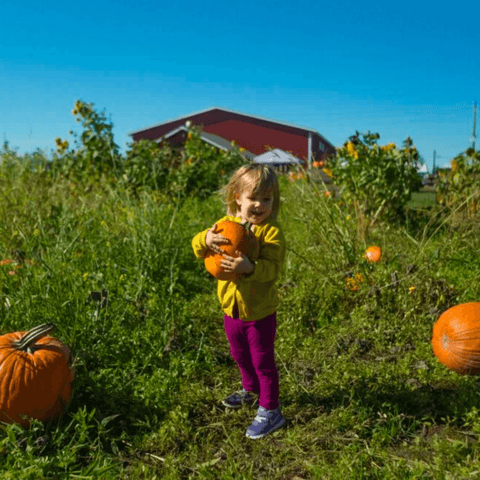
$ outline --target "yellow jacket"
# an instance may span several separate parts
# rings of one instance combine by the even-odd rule
[[[254,233],[260,243],[260,254],[254,265],[254,271],[248,275],[242,275],[238,281],[226,281],[218,280],[218,295],[222,309],[226,315],[233,317],[234,306],[237,305],[240,318],[245,321],[259,320],[275,312],[279,303],[278,292],[275,283],[279,276],[285,256],[285,239],[280,224],[274,220],[268,219],[262,223],[255,226]],[[192,247],[197,258],[204,258],[207,251],[206,240],[208,229],[199,233],[193,238]],[[228,220],[240,223],[240,217],[226,216],[217,222]]]

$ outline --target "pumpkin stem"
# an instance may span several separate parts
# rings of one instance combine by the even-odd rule
[[[56,328],[55,324],[47,323],[42,325],[35,327],[27,332],[18,340],[11,345],[17,349],[31,353],[31,346],[39,339],[43,337],[48,333]]]
[[[249,232],[251,232],[252,223],[248,222],[246,222],[241,225]]]

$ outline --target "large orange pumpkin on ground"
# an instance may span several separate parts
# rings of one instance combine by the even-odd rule
[[[243,253],[251,260],[255,260],[258,258],[260,249],[259,244],[257,239],[251,230],[251,223],[246,223],[242,224],[228,220],[217,223],[217,229],[216,233],[220,233],[229,240],[229,244],[222,244],[221,247],[226,254],[233,257],[239,257],[235,252],[238,250]],[[209,250],[205,258],[205,267],[215,278],[222,280],[234,280],[238,279],[239,275],[231,272],[225,272],[220,263],[224,255]]]
[[[376,246],[371,246],[365,250],[364,258],[368,260],[370,262],[377,262],[379,261],[381,257],[381,252],[382,254],[380,247]]]
[[[70,349],[57,339],[46,335],[56,327],[52,324],[45,324],[32,329],[28,332],[15,332],[0,336],[0,421],[8,423],[16,422],[27,428],[31,422],[22,415],[43,421],[54,419],[61,414],[70,401],[72,394],[73,370],[70,366]]]
[[[480,372],[480,302],[471,302],[457,305],[445,311],[438,319],[433,328],[432,347],[434,353],[440,362],[449,368],[461,374],[476,374]]]

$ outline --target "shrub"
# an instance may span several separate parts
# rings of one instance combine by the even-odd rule
[[[94,104],[77,100],[72,113],[84,129],[80,136],[71,131],[69,133],[75,137],[76,150],[68,150],[69,145],[68,141],[57,138],[56,142],[57,150],[54,156],[53,167],[55,173],[59,172],[70,178],[90,182],[106,174],[118,175],[123,170],[123,160],[114,141],[113,131],[113,123],[108,121],[104,112],[99,113],[95,110]]]
[[[464,217],[473,217],[480,209],[480,153],[471,148],[456,157],[451,161],[451,170],[447,172],[443,171],[439,172],[439,176],[436,188],[437,201],[443,206],[450,210],[456,210],[457,214]]]
[[[174,151],[166,141],[160,148],[155,141],[143,139],[137,142],[132,143],[126,155],[123,178],[125,182],[136,190],[143,188],[159,190],[172,198],[183,199],[190,197],[207,198],[221,187],[228,179],[232,172],[246,162],[239,149],[234,147],[229,152],[222,151],[202,141],[200,137],[200,128],[193,126],[189,130],[184,148],[179,151]]]
[[[167,184],[169,174],[174,163],[174,155],[168,144],[162,148],[159,148],[156,141],[143,139],[129,145],[130,149],[126,153],[125,163],[123,177],[124,181],[136,190],[142,188],[160,190],[165,188]]]
[[[195,196],[201,199],[206,199],[223,185],[234,171],[247,161],[241,154],[238,148],[233,144],[233,148],[227,152],[218,150],[214,147],[203,142],[200,136],[200,128],[191,126],[185,145],[185,149],[180,154],[179,162],[173,165],[169,177],[169,190],[173,197],[182,198],[189,196]]]
[[[328,168],[324,169],[325,173],[332,177],[333,183],[339,187],[343,198],[347,204],[354,207],[360,217],[365,219],[365,229],[379,218],[391,220],[399,216],[403,216],[404,210],[411,197],[412,192],[420,190],[422,182],[417,170],[417,166],[421,161],[417,150],[410,138],[406,139],[401,150],[392,143],[381,147],[376,143],[380,137],[378,133],[373,134],[369,132],[363,135],[361,140],[358,130],[341,149],[337,149],[337,155],[328,158]]]

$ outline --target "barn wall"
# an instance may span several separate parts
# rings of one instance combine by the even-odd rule
[[[170,122],[138,132],[132,135],[133,140],[136,141],[142,139],[151,139],[156,140],[175,129],[181,126],[184,126],[187,120],[190,120],[194,125],[201,126],[201,125],[205,126],[215,122],[226,120],[229,116],[228,112],[225,112],[215,109],[210,111],[189,116]]]
[[[257,155],[261,154],[267,151],[269,146],[273,148],[279,148],[286,151],[291,151],[291,153],[301,159],[307,158],[308,154],[307,150],[308,146],[306,137],[267,127],[249,123],[243,121],[230,119],[219,123],[215,123],[204,127],[204,131],[217,135],[230,141],[234,140],[236,144],[247,149]]]
[[[317,161],[325,158],[330,155],[335,154],[335,148],[331,145],[325,142],[318,134],[314,134],[313,139],[313,143],[312,147],[313,155]]]

